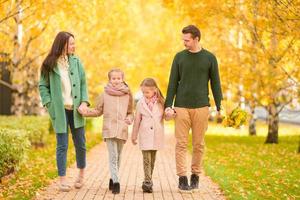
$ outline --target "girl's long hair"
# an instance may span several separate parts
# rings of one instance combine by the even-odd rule
[[[42,64],[41,70],[41,74],[47,77],[49,77],[49,74],[54,68],[56,66],[57,60],[63,53],[65,46],[69,47],[68,46],[69,38],[72,37],[74,38],[74,35],[68,32],[66,32],[62,31],[64,32],[59,32],[56,36],[52,45],[51,49],[49,53],[45,59]]]
[[[152,87],[156,88],[157,92],[158,102],[163,106],[164,106],[165,100],[165,99],[155,80],[152,78],[148,78],[144,79],[140,85],[140,87]]]

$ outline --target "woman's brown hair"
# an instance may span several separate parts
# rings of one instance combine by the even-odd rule
[[[42,64],[41,71],[42,75],[43,75],[47,77],[49,76],[49,74],[54,68],[56,66],[57,60],[63,53],[65,46],[68,46],[69,38],[72,37],[74,38],[74,35],[68,32],[59,32],[56,36],[52,45],[51,49],[49,53],[45,59]]]

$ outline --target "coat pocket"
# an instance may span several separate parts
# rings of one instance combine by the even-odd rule
[[[102,126],[103,131],[109,131],[111,128],[111,119],[109,118],[105,118],[107,117],[103,118],[103,128]]]
[[[47,110],[49,114],[52,119],[55,119],[55,111],[54,106],[52,102],[50,102],[46,105],[47,109]]]

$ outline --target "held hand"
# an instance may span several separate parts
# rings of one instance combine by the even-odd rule
[[[77,110],[83,117],[85,113],[81,110],[83,109],[77,108]]]
[[[77,111],[84,117],[86,117],[87,113],[87,109],[86,111],[82,111],[84,110],[78,108]]]
[[[133,145],[136,145],[137,143],[136,139],[137,140],[136,138],[132,138],[131,140]]]
[[[131,125],[132,123],[132,122],[127,116],[125,119],[125,122],[127,125]]]
[[[167,109],[166,108],[165,113],[166,118],[165,118],[167,121],[175,118],[176,114],[175,110],[174,110],[170,108],[171,109]]]
[[[80,114],[84,117],[90,117],[96,115],[95,110],[91,109],[87,107],[84,111],[80,110],[78,109],[80,108],[77,109]]]
[[[172,110],[174,110],[170,107],[167,107],[165,110],[166,113]]]
[[[87,112],[88,106],[87,108],[87,103],[86,102],[82,102],[78,108],[78,112],[83,115],[84,114]]]

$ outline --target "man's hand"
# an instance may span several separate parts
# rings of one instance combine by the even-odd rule
[[[167,107],[165,110],[165,112],[170,112],[168,111],[174,110],[170,107]]]
[[[165,118],[166,120],[170,120],[174,118],[176,115],[176,114],[175,110],[169,107],[165,109]]]
[[[220,110],[218,111],[217,111],[216,115],[217,123],[222,123],[223,119],[223,117],[221,113],[221,110]]]

